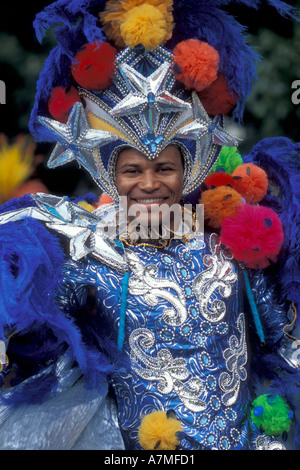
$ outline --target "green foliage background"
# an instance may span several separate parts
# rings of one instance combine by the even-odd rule
[[[247,101],[247,107],[245,117],[245,126],[247,126],[247,147],[251,147],[256,142],[265,137],[285,136],[297,141],[300,137],[300,105],[293,104],[291,98],[293,93],[292,84],[296,79],[300,80],[300,23],[292,22],[282,36],[271,29],[260,28],[255,36],[249,37],[249,44],[257,49],[263,58],[259,64],[257,71],[259,79],[255,84],[252,92]],[[300,9],[300,2],[297,3]]]

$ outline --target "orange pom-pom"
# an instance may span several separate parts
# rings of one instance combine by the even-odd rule
[[[228,216],[236,213],[237,207],[241,206],[244,202],[240,194],[232,188],[224,186],[220,186],[216,188],[207,190],[203,192],[200,198],[199,203],[204,205],[204,217],[207,224],[213,228],[220,228],[221,225],[224,218]]]
[[[97,203],[96,202],[96,207],[98,207],[102,205],[110,204],[114,202],[112,198],[108,195],[106,193],[102,193],[100,197]]]
[[[233,188],[234,186],[234,181],[233,177],[229,174],[222,171],[218,171],[220,172],[215,172],[208,175],[204,181],[204,183],[208,189],[213,189],[220,186],[229,186]]]
[[[64,88],[59,86],[53,88],[48,103],[48,108],[49,112],[53,118],[61,122],[66,123],[67,121],[70,109],[74,104],[76,102],[80,101],[80,96],[76,88],[72,86],[68,88]]]
[[[217,80],[213,82],[210,86],[204,89],[199,93],[199,97],[208,114],[214,116],[218,114],[222,114],[226,115],[230,113],[235,106],[237,101],[237,97],[236,94],[230,92],[228,85],[225,78],[223,74],[219,74]]]
[[[80,86],[88,90],[99,91],[108,88],[111,84],[113,79],[115,67],[114,66],[116,54],[116,49],[106,42],[99,44],[96,40],[95,42],[86,44],[76,53],[73,64],[72,62],[71,72],[74,79]]]
[[[191,39],[181,42],[174,48],[174,59],[173,72],[177,79],[181,82],[189,89],[193,89],[199,91],[208,86],[217,79],[217,75],[219,66],[219,54],[213,47],[208,44],[197,39]]]
[[[253,204],[258,202],[262,200],[266,193],[268,188],[268,179],[265,171],[256,165],[252,163],[244,163],[236,168],[232,175],[234,180],[234,187],[244,198],[247,202]]]

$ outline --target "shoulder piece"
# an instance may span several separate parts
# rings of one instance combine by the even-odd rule
[[[90,212],[72,202],[66,197],[59,197],[46,194],[40,193],[32,196],[36,204],[36,207],[28,207],[10,211],[0,215],[0,225],[9,222],[14,222],[29,217],[42,221],[49,229],[53,230],[66,237],[70,240],[69,249],[69,254],[73,260],[77,261],[88,255],[92,256],[101,262],[115,269],[123,271],[127,271],[127,265],[125,257],[120,251],[115,241],[108,238],[108,234],[105,233],[105,222],[102,220],[101,213],[96,213]]]

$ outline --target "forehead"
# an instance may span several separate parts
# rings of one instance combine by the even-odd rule
[[[132,148],[127,148],[121,151],[118,156],[116,164],[117,169],[125,165],[131,164],[140,165],[144,167],[154,167],[161,164],[166,163],[172,163],[177,166],[182,165],[182,159],[180,151],[176,146],[170,145],[163,150],[159,155],[159,156],[152,160],[149,160],[146,156],[136,149]]]

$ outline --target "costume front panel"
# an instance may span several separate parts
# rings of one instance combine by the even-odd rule
[[[251,400],[247,384],[248,374],[247,366],[248,360],[245,319],[239,300],[239,280],[237,268],[221,249],[214,234],[202,240],[195,239],[185,244],[180,240],[173,240],[168,249],[141,244],[126,246],[126,254],[130,270],[128,289],[125,334],[123,352],[130,357],[131,367],[122,372],[113,374],[111,379],[117,397],[120,424],[127,449],[139,449],[138,430],[143,416],[156,410],[174,410],[183,427],[185,438],[181,440],[181,448],[229,449],[255,448],[260,433],[251,429],[247,418],[247,407]],[[109,322],[116,342],[118,333],[123,275],[106,267],[88,261],[81,274],[68,272],[69,282],[73,276],[74,288],[78,290],[78,281],[96,285],[99,321]]]

